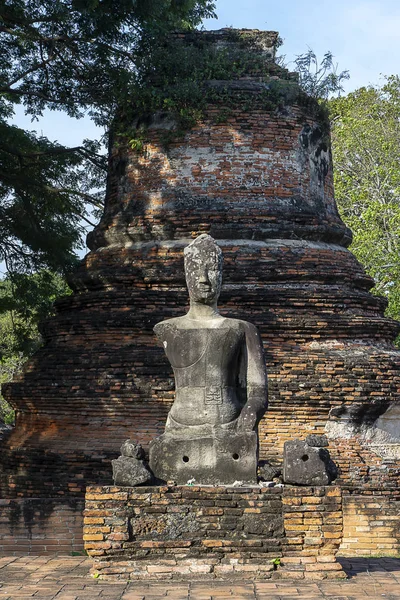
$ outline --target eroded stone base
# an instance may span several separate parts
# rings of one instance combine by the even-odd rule
[[[184,437],[180,438],[166,433],[155,439],[150,446],[150,466],[157,479],[164,481],[173,481],[179,485],[184,485],[191,481],[194,485],[217,483],[223,485],[241,484],[246,485],[253,485],[257,483],[257,434],[253,431],[227,434],[221,430],[220,436],[204,436],[196,438]]]
[[[235,577],[257,579],[275,577],[320,579],[346,577],[335,557],[342,538],[342,491],[336,487],[286,487],[282,488],[175,486],[125,488],[124,487],[92,487],[87,489],[86,499],[84,537],[86,550],[93,560],[93,572],[104,579],[143,579],[228,578]]]

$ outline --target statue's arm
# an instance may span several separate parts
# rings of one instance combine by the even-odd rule
[[[247,401],[243,408],[239,418],[239,428],[247,430],[255,430],[264,413],[267,408],[268,404],[267,377],[263,347],[260,335],[256,327],[250,323],[244,322],[245,334],[245,350],[244,357],[246,361],[246,377]]]
[[[158,340],[161,342],[163,341],[165,329],[165,326],[163,322],[159,322],[153,327],[153,331],[155,334]]]

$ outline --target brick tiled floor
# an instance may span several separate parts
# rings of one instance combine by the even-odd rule
[[[349,577],[346,581],[331,581],[309,582],[284,580],[248,582],[241,581],[229,582],[202,581],[189,583],[156,582],[150,583],[130,583],[108,582],[93,579],[89,576],[90,560],[84,557],[67,557],[28,557],[24,558],[8,557],[0,558],[0,600],[20,600],[28,598],[40,600],[85,600],[105,599],[112,600],[154,600],[162,598],[169,600],[314,600],[318,599],[335,600],[400,600],[400,559],[389,558],[373,559],[340,559]]]

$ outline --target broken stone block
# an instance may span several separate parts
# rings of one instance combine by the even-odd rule
[[[120,449],[122,456],[135,458],[142,461],[145,457],[145,452],[140,444],[128,439],[122,445]]]
[[[151,483],[153,478],[152,474],[145,461],[145,453],[141,445],[131,440],[127,439],[122,445],[120,449],[122,455],[117,459],[112,461],[113,477],[115,485],[128,486],[135,486],[147,483]]]
[[[121,486],[136,486],[152,482],[152,474],[144,461],[128,456],[121,456],[117,459],[112,461],[113,474],[114,484]]]
[[[309,434],[306,439],[306,443],[310,446],[315,447],[327,447],[329,446],[329,442],[327,436],[325,435]]]
[[[264,464],[260,464],[259,469],[259,476],[262,481],[271,482],[280,477],[281,473],[281,468],[279,467],[275,467],[266,462]]]
[[[297,485],[329,485],[337,476],[337,467],[330,457],[329,451],[325,448],[310,446],[306,441],[298,440],[286,441],[284,445],[283,466],[283,478],[285,483]]]

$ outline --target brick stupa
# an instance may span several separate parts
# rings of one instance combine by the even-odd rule
[[[44,345],[29,363],[23,375],[5,389],[7,399],[16,409],[16,427],[2,440],[1,495],[14,510],[16,527],[27,527],[26,499],[36,499],[31,514],[40,514],[44,523],[56,506],[68,506],[78,514],[86,484],[111,483],[110,460],[118,455],[121,442],[130,437],[147,447],[151,439],[161,434],[174,396],[172,371],[152,331],[155,322],[182,314],[188,302],[183,269],[183,249],[198,233],[210,233],[217,241],[224,253],[224,283],[220,303],[221,313],[257,324],[264,340],[269,381],[270,407],[260,427],[260,458],[279,466],[285,440],[328,431],[331,455],[341,468],[339,484],[349,489],[395,490],[399,483],[397,418],[399,413],[400,353],[391,345],[399,329],[398,323],[384,317],[385,301],[369,293],[374,283],[348,249],[352,234],[340,219],[334,199],[331,156],[326,123],[313,102],[298,101],[296,78],[274,62],[278,36],[273,32],[223,30],[182,36],[182,42],[230,48],[252,33],[254,57],[263,59],[263,73],[254,68],[234,80],[208,82],[216,89],[223,87],[230,100],[228,109],[219,101],[209,103],[199,122],[165,144],[165,133],[174,129],[169,115],[138,115],[129,126],[145,131],[143,147],[131,149],[125,137],[115,138],[110,151],[108,187],[103,218],[89,238],[90,250],[72,279],[73,295],[57,302],[57,315],[43,326]],[[274,102],[264,100],[266,92],[276,89]]]

